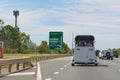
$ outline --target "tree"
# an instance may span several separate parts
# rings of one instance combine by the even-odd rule
[[[42,41],[40,46],[37,47],[37,51],[40,53],[49,53],[49,48],[46,41]]]
[[[72,52],[68,46],[64,41],[62,45],[62,50],[51,50],[51,53],[56,54],[65,54],[72,53]]]
[[[119,48],[117,49],[116,49],[119,55],[120,55],[120,48]]]
[[[69,54],[70,49],[66,43],[64,41],[62,47],[63,47],[61,51],[61,53],[67,54],[68,52]]]
[[[29,41],[28,46],[29,52],[34,53],[36,52],[36,44],[34,43],[30,40],[30,43]]]
[[[23,53],[27,52],[28,53],[30,49],[29,50],[29,45],[28,45],[30,41],[30,35],[28,35],[24,32],[20,32],[14,27],[10,25],[6,25],[2,27],[0,39],[3,41],[4,41],[4,51],[6,52],[10,52],[8,51],[12,52],[13,51],[15,53]]]
[[[5,47],[6,46],[8,46],[13,49],[15,49],[12,51],[17,52],[18,51],[18,47],[17,46],[20,42],[20,38],[18,30],[16,30],[13,26],[9,25],[5,25],[4,27],[3,25],[2,32],[2,38],[4,42]]]
[[[29,53],[30,52],[29,49],[28,45],[30,41],[30,35],[28,35],[24,32],[21,32],[20,35],[20,40],[21,44],[20,42],[19,47],[21,53]]]
[[[0,24],[4,25],[2,24],[4,24],[4,20],[0,19]]]

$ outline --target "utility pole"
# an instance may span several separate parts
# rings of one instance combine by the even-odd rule
[[[19,15],[19,11],[18,10],[14,10],[13,13],[13,14],[15,17],[15,27],[19,32],[19,27],[17,25],[17,18]]]
[[[17,10],[15,10],[14,9],[13,14],[15,17],[15,29],[18,30],[19,33],[19,28],[17,24],[17,18],[19,15],[19,11]],[[18,51],[17,52],[19,53],[21,49],[20,50],[21,43],[16,47],[18,47]]]

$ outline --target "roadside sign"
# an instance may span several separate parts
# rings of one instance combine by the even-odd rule
[[[49,32],[49,49],[52,50],[61,50],[62,49],[63,39],[63,32]]]
[[[0,41],[0,58],[3,58],[3,41]]]

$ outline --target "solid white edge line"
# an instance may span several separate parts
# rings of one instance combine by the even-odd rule
[[[36,73],[34,72],[25,72],[23,73],[16,73],[8,75],[9,76],[23,76],[30,75],[34,75]]]
[[[37,71],[36,76],[36,80],[42,80],[41,71],[40,64],[41,63],[37,62],[37,69],[36,73]]]

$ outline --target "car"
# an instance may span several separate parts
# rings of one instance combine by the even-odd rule
[[[101,58],[102,60],[103,55],[101,51],[100,51],[98,56],[100,60]]]
[[[103,50],[101,51],[102,57],[101,56],[102,59],[113,60],[113,55],[112,51],[108,50]]]
[[[117,58],[119,57],[117,51],[113,51],[113,55],[116,59]]]
[[[100,50],[96,50],[95,52],[97,57],[99,57]]]

